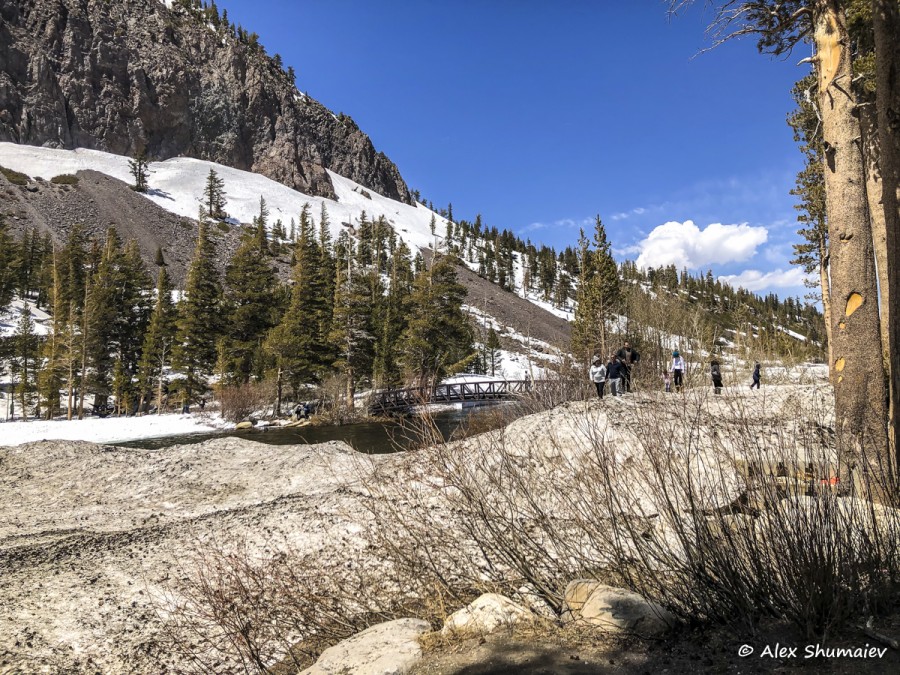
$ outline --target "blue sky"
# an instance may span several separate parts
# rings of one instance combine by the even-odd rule
[[[753,290],[803,296],[798,271],[788,264],[797,226],[790,189],[802,161],[784,119],[791,110],[790,87],[806,71],[795,64],[808,53],[797,53],[785,61],[759,55],[752,40],[738,41],[697,56],[708,44],[703,31],[711,16],[700,9],[670,20],[661,0],[440,0],[220,0],[231,19],[260,34],[263,45],[296,69],[298,86],[336,112],[345,111],[399,167],[406,181],[439,207],[452,201],[455,217],[471,219],[480,212],[485,222],[560,248],[576,242],[579,226],[590,228],[595,214],[601,215],[618,255],[655,265],[668,262],[737,277]]]

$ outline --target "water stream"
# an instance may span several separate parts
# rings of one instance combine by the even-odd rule
[[[414,420],[402,422],[372,422],[335,426],[311,426],[295,428],[282,428],[274,427],[252,432],[242,431],[206,432],[143,439],[116,443],[116,446],[149,449],[157,449],[178,445],[199,443],[213,438],[242,437],[258,442],[275,445],[312,444],[335,440],[344,441],[358,451],[369,454],[386,454],[416,446],[421,444],[421,435],[415,432],[416,424]],[[442,411],[433,415],[435,426],[446,440],[463,423],[471,410]]]

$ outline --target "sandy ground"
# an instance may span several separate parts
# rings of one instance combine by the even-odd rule
[[[343,443],[297,446],[268,446],[243,438],[226,438],[157,450],[124,449],[74,441],[45,441],[0,449],[0,673],[156,673],[182,670],[172,654],[161,651],[156,638],[162,622],[153,604],[189,575],[185,560],[196,544],[242,537],[260,552],[272,552],[285,546],[320,559],[322,576],[337,576],[350,555],[359,560],[366,548],[360,531],[371,515],[364,507],[365,492],[357,482],[361,458]],[[666,653],[645,656],[654,646],[612,647],[589,645],[573,654],[571,645],[535,644],[531,651],[496,640],[487,647],[478,645],[441,663],[438,653],[432,659],[433,673],[664,672]],[[548,427],[563,442],[571,427],[564,420],[590,413],[603,414],[624,429],[635,412],[649,405],[670,405],[674,398],[652,395],[573,404],[516,423],[511,427],[522,441],[546,438]],[[794,386],[731,394],[739,405],[752,410],[766,406],[768,420],[815,401],[820,389]],[[394,485],[410,486],[422,455],[402,453],[369,458]],[[726,416],[726,401],[710,394],[703,406],[712,421]],[[588,670],[611,648],[620,656],[604,656],[625,669]],[[454,452],[483,452],[478,438],[462,443]],[[765,672],[715,660],[727,672]],[[686,651],[682,665],[701,655]]]
[[[168,655],[156,653],[154,636],[160,625],[151,598],[159,597],[177,581],[186,552],[198,541],[226,540],[233,535],[245,535],[260,548],[291,544],[302,550],[340,549],[354,527],[343,514],[355,511],[351,497],[337,491],[356,455],[347,446],[337,442],[311,446],[268,446],[243,439],[228,438],[158,451],[129,450],[65,441],[28,444],[0,450],[0,618],[0,673],[73,672],[131,673],[160,672],[171,666]],[[323,574],[328,574],[328,562],[343,559],[336,555],[323,561]]]

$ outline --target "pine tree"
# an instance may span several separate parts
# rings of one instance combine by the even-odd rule
[[[173,351],[173,367],[181,371],[182,377],[181,386],[183,402],[188,404],[207,388],[206,376],[211,372],[217,357],[216,345],[222,329],[222,291],[218,273],[215,266],[215,246],[208,232],[208,223],[202,214],[199,220],[197,245],[188,271],[183,298],[178,306],[176,341]]]
[[[420,387],[438,381],[448,374],[462,372],[476,356],[472,344],[472,330],[461,307],[468,291],[458,282],[455,267],[455,259],[451,256],[440,256],[433,260],[431,269],[417,276],[411,298],[409,323],[402,337],[401,361],[408,378]]]
[[[589,250],[587,240],[582,230],[579,241],[581,270],[577,292],[577,305],[572,330],[572,353],[578,359],[586,363],[590,362],[592,356],[605,354],[610,346],[608,336],[608,324],[613,318],[619,306],[621,295],[617,267],[610,251],[611,247],[606,237],[605,228],[597,215],[593,240],[594,250]]]
[[[487,338],[485,344],[485,353],[486,359],[485,368],[490,370],[490,376],[496,376],[496,367],[500,357],[501,344],[496,330],[491,326],[488,331]]]
[[[17,275],[17,267],[19,263],[19,247],[17,243],[9,233],[4,214],[0,214],[0,310],[4,309],[10,302],[15,291]]]
[[[60,257],[58,252],[54,247],[53,256],[53,282],[50,296],[52,321],[50,333],[44,342],[43,349],[44,363],[38,374],[37,380],[39,397],[43,400],[46,419],[52,419],[59,409],[59,392],[62,387],[65,368],[63,348],[66,330],[67,308],[65,301]]]
[[[257,233],[265,231],[262,209],[256,237],[245,239],[238,248],[226,269],[225,279],[226,293],[225,302],[228,312],[226,339],[224,345],[227,355],[228,381],[243,383],[248,382],[252,374],[257,368],[254,359],[257,349],[275,323],[277,309],[275,288],[276,284],[275,272],[268,261],[268,250],[265,237]]]
[[[380,318],[380,327],[376,327],[380,337],[377,348],[373,368],[373,377],[376,387],[393,386],[400,382],[401,374],[398,362],[400,339],[407,324],[408,307],[414,278],[409,248],[404,242],[400,241],[391,258],[390,283]]]
[[[142,150],[135,155],[133,159],[129,160],[129,171],[133,179],[132,189],[138,192],[146,192],[148,188],[149,168],[149,161],[145,150]]]
[[[323,331],[329,311],[329,304],[324,292],[325,286],[322,276],[321,256],[311,223],[301,212],[299,239],[295,252],[295,261],[291,276],[292,285],[289,305],[280,322],[269,333],[265,341],[265,350],[273,360],[277,391],[276,414],[280,413],[283,385],[289,382],[296,396],[302,385],[312,384],[319,380],[326,366],[330,364],[327,336]]]
[[[171,283],[165,266],[159,266],[158,270],[155,302],[148,329],[145,335],[138,370],[139,409],[143,410],[144,404],[148,402],[155,387],[157,414],[162,410],[162,392],[164,381],[163,372],[170,362],[175,336],[177,313],[171,297]]]
[[[224,210],[226,203],[224,188],[224,181],[218,175],[214,169],[210,169],[203,192],[204,202],[206,208],[205,212],[209,218],[216,220],[224,220],[227,216]]]
[[[340,267],[337,271],[332,328],[328,340],[336,347],[337,357],[333,365],[344,377],[346,381],[347,407],[352,409],[354,405],[355,386],[358,378],[371,370],[375,340],[372,328],[372,318],[373,310],[370,292],[367,281],[361,271],[353,269],[353,258],[350,254],[346,268]]]
[[[15,351],[11,369],[13,376],[16,381],[15,392],[18,397],[23,419],[27,419],[29,406],[32,401],[32,397],[36,390],[36,365],[39,347],[39,342],[36,334],[30,307],[24,302],[19,314],[16,333],[14,337]],[[38,409],[35,414],[40,414]]]

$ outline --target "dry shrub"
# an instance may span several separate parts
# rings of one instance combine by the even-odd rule
[[[575,578],[590,577],[627,586],[657,600],[688,621],[742,622],[752,627],[767,615],[791,620],[811,636],[826,637],[849,620],[880,612],[896,597],[900,575],[900,516],[864,496],[883,492],[879,473],[862,474],[859,461],[851,468],[836,455],[826,407],[779,402],[748,409],[741,399],[707,398],[706,391],[660,400],[644,397],[575,406],[569,424],[557,417],[549,426],[531,417],[514,432],[492,432],[466,443],[440,445],[420,455],[403,482],[402,499],[389,480],[374,480],[373,520],[384,535],[378,544],[393,562],[426,586],[441,585],[448,596],[461,600],[475,592],[494,590],[514,595],[534,594],[558,612],[562,608],[564,584]],[[842,475],[844,482],[833,485],[829,480]]]
[[[355,560],[325,567],[320,559],[289,552],[255,558],[247,553],[204,548],[168,621],[171,644],[199,672],[214,672],[216,663],[239,662],[247,671],[260,670],[287,653],[297,666],[308,663],[325,647],[373,623],[402,616],[422,616],[437,625],[442,617],[484,592],[501,592],[547,615],[558,615],[564,606],[563,588],[573,579],[590,578],[630,588],[662,604],[687,622],[741,623],[752,630],[766,617],[791,620],[809,635],[825,639],[841,626],[883,612],[896,601],[900,574],[900,516],[867,496],[885,494],[879,471],[861,472],[865,457],[850,465],[835,452],[829,389],[808,387],[746,396],[713,396],[708,388],[689,390],[683,395],[640,394],[601,401],[572,401],[473,438],[444,444],[433,428],[430,447],[389,460],[362,456],[353,479],[368,513],[363,534],[367,544]],[[538,410],[579,385],[574,381],[555,385],[528,405]]]
[[[222,418],[228,421],[236,423],[246,420],[252,415],[267,416],[269,412],[271,404],[274,399],[275,391],[273,383],[269,381],[252,381],[238,385],[220,387],[217,392]]]
[[[324,649],[379,622],[402,616],[428,616],[434,613],[416,598],[400,592],[391,571],[356,560],[342,560],[340,576],[323,573],[323,560],[318,556],[302,554],[286,546],[274,552],[260,550],[242,539],[227,542],[198,543],[184,561],[178,591],[170,590],[157,600],[157,608],[164,627],[159,646],[163,654],[176,654],[183,668],[199,673],[244,672],[248,673],[297,672],[314,663]]]

